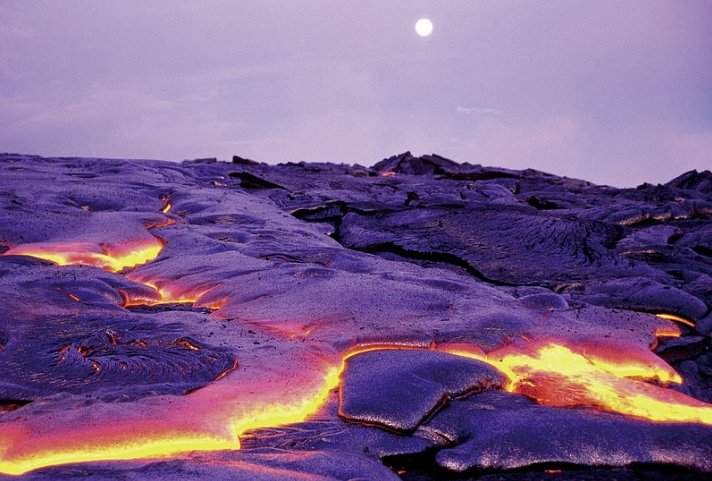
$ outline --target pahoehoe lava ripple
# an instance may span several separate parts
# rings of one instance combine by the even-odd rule
[[[95,318],[60,318],[56,319],[40,319],[42,325],[27,328],[6,347],[6,351],[0,360],[0,369],[3,373],[3,379],[0,383],[0,398],[21,399],[34,399],[60,392],[80,394],[91,393],[100,399],[117,399],[128,401],[142,396],[161,394],[181,394],[202,387],[236,365],[237,361],[234,353],[226,349],[217,349],[194,340],[180,337],[181,326],[162,327],[145,321],[125,323],[115,321],[111,323]]]

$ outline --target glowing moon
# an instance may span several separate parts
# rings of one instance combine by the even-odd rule
[[[427,37],[432,33],[433,29],[433,24],[428,18],[422,18],[417,21],[415,25],[415,29],[418,35],[422,37]]]

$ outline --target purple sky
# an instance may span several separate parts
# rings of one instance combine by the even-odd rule
[[[436,152],[456,160],[514,168],[532,168],[618,186],[666,181],[685,170],[712,168],[712,2],[687,0],[485,1],[281,0],[179,2],[170,0],[100,2],[91,0],[0,0],[0,151],[49,155],[181,159],[215,156],[227,160],[234,154],[272,163],[283,161],[325,161],[368,164],[408,149],[417,154]],[[430,38],[417,37],[413,23],[422,16],[432,19],[435,29]]]

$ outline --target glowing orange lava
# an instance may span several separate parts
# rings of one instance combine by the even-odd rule
[[[663,361],[655,356],[636,358],[631,352],[619,351],[616,357],[612,351],[603,356],[582,354],[563,344],[555,343],[530,343],[525,346],[509,346],[492,352],[485,356],[459,347],[445,350],[451,353],[486,362],[504,373],[509,379],[507,390],[527,395],[544,405],[568,407],[573,406],[589,406],[617,413],[663,422],[684,422],[712,424],[712,406],[676,391],[643,381],[654,381],[666,383],[680,383],[682,378]]]
[[[156,294],[156,298],[140,297],[135,297],[126,296],[125,306],[150,305],[155,305],[171,303],[177,304],[184,303],[194,304],[208,289],[197,292],[193,290],[178,290],[160,286],[155,282],[138,277],[132,276],[126,276],[135,282],[143,284],[153,289]]]
[[[660,385],[683,382],[678,373],[649,350],[636,345],[608,340],[568,342],[558,339],[535,339],[530,336],[487,353],[472,345],[436,345],[383,344],[358,346],[338,355],[327,347],[301,343],[293,331],[286,330],[282,343],[292,343],[284,363],[278,368],[262,365],[258,358],[230,370],[206,387],[185,396],[168,396],[137,401],[132,412],[111,403],[98,403],[72,411],[22,418],[1,424],[0,447],[0,473],[18,475],[41,467],[80,462],[171,457],[187,452],[240,449],[239,437],[248,430],[302,422],[317,412],[325,403],[331,390],[337,387],[348,358],[367,351],[390,349],[433,349],[484,362],[501,371],[508,379],[507,390],[529,396],[544,405],[566,407],[589,407],[658,422],[682,422],[712,424],[712,406]],[[154,260],[164,246],[161,240],[152,236],[143,241],[120,247],[74,242],[25,244],[10,249],[4,255],[27,255],[52,261],[59,265],[83,264],[116,272]],[[156,294],[150,299],[126,298],[126,305],[186,302],[195,303],[214,286],[183,286],[141,277],[140,273],[132,272],[127,277],[152,288]],[[680,336],[680,329],[673,325],[658,330],[660,336]],[[668,314],[658,314],[660,318],[694,326],[690,321]],[[186,340],[181,345],[193,351],[201,348]],[[168,201],[162,212],[167,213],[172,206]],[[58,363],[64,362],[66,351],[62,351]],[[68,292],[71,299],[78,301],[78,297]]]
[[[49,242],[24,244],[11,248],[2,255],[24,255],[47,260],[61,266],[70,265],[85,265],[98,267],[113,272],[117,272],[127,268],[131,268],[145,263],[155,259],[163,248],[163,243],[157,238],[152,237],[124,246],[95,245],[90,243],[72,242]]]
[[[0,439],[0,473],[18,475],[38,468],[63,464],[96,461],[164,458],[190,452],[240,449],[239,436],[248,430],[266,427],[274,427],[303,421],[317,412],[325,403],[331,390],[339,385],[339,369],[322,362],[311,366],[315,369],[295,374],[293,383],[278,382],[265,384],[262,373],[256,373],[249,382],[231,382],[229,378],[189,395],[175,398],[167,405],[148,404],[142,408],[143,412],[126,413],[109,404],[93,406],[89,418],[73,412],[66,413],[68,418],[59,425],[46,424],[46,419],[31,419],[3,425],[3,435]],[[85,422],[73,423],[72,418],[77,416]]]
[[[682,317],[676,315],[665,313],[660,313],[655,316],[664,319],[669,320],[680,323],[686,325],[690,327],[695,327],[695,323],[692,321]]]
[[[251,429],[277,426],[304,421],[319,410],[339,381],[347,358],[364,352],[387,349],[430,349],[424,346],[400,346],[372,345],[352,348],[335,365],[324,362],[311,365],[312,371],[301,371],[300,377],[290,390],[247,385],[227,379],[179,399],[170,409],[194,413],[188,417],[198,422],[179,421],[158,410],[154,415],[113,421],[107,425],[72,427],[74,441],[68,441],[65,432],[35,437],[14,447],[13,438],[22,437],[22,425],[15,434],[12,427],[0,443],[0,473],[19,474],[41,467],[76,462],[166,457],[192,451],[239,449],[239,436]],[[712,423],[712,407],[678,392],[639,380],[643,379],[679,383],[679,376],[661,360],[634,356],[617,360],[616,355],[628,355],[617,350],[591,349],[586,355],[558,342],[529,342],[523,345],[510,345],[487,354],[474,346],[453,345],[429,348],[489,363],[509,378],[507,390],[527,395],[548,406],[588,406],[656,421]],[[101,420],[107,414],[99,413],[94,418]]]
[[[120,289],[124,298],[124,307],[141,306],[152,306],[164,304],[192,304],[202,308],[206,308],[210,310],[218,310],[223,305],[225,300],[221,299],[211,302],[200,302],[200,298],[211,290],[215,286],[199,288],[180,287],[180,283],[168,283],[160,281],[149,280],[134,273],[130,273],[126,276],[134,282],[142,284],[153,289],[155,295],[149,297],[132,294]]]
[[[445,345],[434,349],[487,363],[499,370],[509,379],[507,390],[527,395],[544,405],[568,407],[579,406],[594,407],[612,412],[663,422],[688,422],[712,424],[712,406],[676,391],[649,382],[666,384],[683,382],[681,376],[671,367],[652,352],[642,349],[632,349],[628,346],[590,342],[573,348],[557,341],[512,345],[495,350],[487,354],[475,346],[463,345]],[[364,352],[387,349],[419,349],[418,347],[373,345],[353,349],[344,356],[344,360]]]
[[[59,437],[43,438],[44,447],[31,443],[23,449],[13,449],[13,438],[23,438],[23,432],[7,433],[7,437],[0,440],[0,474],[19,475],[43,467],[74,463],[89,462],[105,460],[123,460],[157,458],[193,451],[201,451],[235,449],[240,446],[237,442],[228,438],[219,438],[207,433],[188,433],[166,427],[162,429],[145,422],[129,429],[130,439],[126,432],[121,433],[108,427],[101,433],[93,431],[88,433],[91,438],[80,438],[83,429],[72,429],[73,436],[71,440],[65,439],[63,443]],[[127,426],[121,426],[125,431]]]

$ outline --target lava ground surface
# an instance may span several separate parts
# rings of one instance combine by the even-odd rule
[[[436,155],[419,157],[404,153],[370,167],[305,163],[270,166],[235,157],[233,164],[206,159],[178,163],[0,154],[0,478],[29,480],[206,479],[223,480],[385,480],[702,479],[712,474],[712,173],[691,171],[665,184],[619,189],[530,170],[518,171],[456,163]]]

